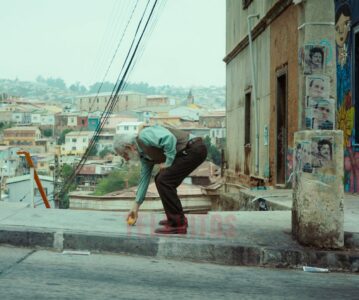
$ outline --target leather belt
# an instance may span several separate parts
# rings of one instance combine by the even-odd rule
[[[194,138],[193,138],[187,142],[187,147],[190,147],[196,143],[201,142],[203,141],[201,137],[196,137]]]

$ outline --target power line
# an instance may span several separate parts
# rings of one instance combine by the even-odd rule
[[[109,115],[110,115],[118,101],[118,94],[123,88],[125,84],[125,80],[133,63],[140,45],[149,23],[152,17],[157,4],[158,0],[155,0],[150,11],[145,24],[139,37],[138,37],[136,45],[132,51],[134,45],[142,23],[147,11],[148,6],[151,0],[149,0],[143,13],[137,28],[129,50],[116,82],[115,86],[107,103],[106,107],[101,116],[100,122],[97,127],[93,136],[85,152],[80,161],[68,179],[64,184],[60,192],[61,195],[64,195],[67,191],[71,183],[74,179],[77,172],[79,172],[84,164],[88,157],[90,152],[94,146],[97,141],[99,134],[105,125]],[[128,62],[126,66],[127,60]]]

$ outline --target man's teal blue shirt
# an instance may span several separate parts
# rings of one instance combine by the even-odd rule
[[[177,139],[169,130],[164,127],[157,125],[147,127],[141,130],[139,134],[139,139],[147,146],[151,146],[163,149],[166,160],[164,164],[165,167],[170,167],[175,159],[176,153],[176,147]],[[145,198],[150,181],[152,172],[154,166],[154,162],[150,161],[139,145],[137,144],[137,148],[140,155],[141,167],[140,179],[136,196],[136,201],[138,204],[142,204]]]

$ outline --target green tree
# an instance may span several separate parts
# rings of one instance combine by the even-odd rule
[[[62,168],[61,169],[61,176],[63,181],[64,181],[68,180],[72,173],[73,173],[74,169],[74,167],[68,164],[63,164]]]
[[[53,130],[51,128],[47,128],[43,130],[43,135],[46,137],[51,137],[53,134]]]
[[[77,187],[75,183],[72,183],[67,190],[62,193],[61,193],[58,195],[59,199],[59,208],[65,209],[69,208],[69,197],[68,192],[75,190],[76,188]],[[68,181],[73,173],[75,167],[71,165],[67,164],[63,164],[60,171],[60,175],[62,183],[68,182]]]
[[[101,82],[97,82],[89,86],[89,92],[92,93],[97,93],[99,90],[100,88],[100,92],[112,92],[114,88],[114,84],[110,82],[106,81],[102,83]]]
[[[10,123],[4,122],[0,122],[0,133],[2,133],[4,129],[10,128],[14,126],[14,125],[11,121]]]
[[[221,151],[216,146],[211,143],[211,140],[209,136],[206,136],[204,139],[204,144],[206,145],[208,154],[207,155],[207,160],[211,161],[217,165],[220,165],[221,163]]]
[[[69,90],[75,93],[83,94],[87,92],[87,90],[85,86],[81,85],[80,81],[75,83],[69,86]]]
[[[53,87],[58,88],[62,90],[66,90],[66,85],[63,79],[59,78],[54,78],[50,77],[46,79],[46,81],[47,85]]]
[[[97,151],[98,153],[97,149],[97,145],[95,143],[91,149],[88,154],[90,156],[97,156]]]
[[[107,147],[104,148],[104,149],[99,152],[100,159],[101,158],[103,158],[108,154],[113,152]]]
[[[129,169],[127,167],[122,170],[117,170],[111,173],[105,178],[100,181],[97,185],[94,194],[97,195],[103,195],[112,192],[124,189],[127,183],[128,187],[136,186],[139,182],[140,170],[139,166],[132,165]]]
[[[40,75],[39,74],[36,78],[36,82],[40,83],[44,83],[45,81],[45,79]]]
[[[66,134],[74,130],[70,129],[64,129],[60,135],[60,136],[57,142],[58,145],[61,145],[65,143],[65,138]]]

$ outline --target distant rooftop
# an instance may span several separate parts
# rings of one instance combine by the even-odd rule
[[[92,131],[72,131],[68,133],[67,132],[66,136],[87,136],[92,135],[95,133]]]
[[[101,93],[88,94],[84,95],[78,96],[75,98],[80,98],[97,97],[102,97],[111,96],[112,94],[112,92],[103,92]],[[124,95],[142,95],[142,93],[137,92],[125,91],[124,91],[119,93],[119,96]]]
[[[17,127],[13,127],[5,129],[3,130],[6,131],[11,131],[15,130],[30,131],[39,130],[38,127],[32,126],[19,126]]]
[[[118,124],[118,125],[122,125],[127,126],[127,125],[132,126],[138,126],[144,124],[144,122],[134,121],[123,121],[119,123]]]
[[[6,182],[9,184],[24,181],[30,180],[30,174],[25,174],[27,175],[18,176],[10,178],[8,178]],[[38,175],[41,181],[48,181],[53,182],[54,178],[50,176],[48,176]]]

